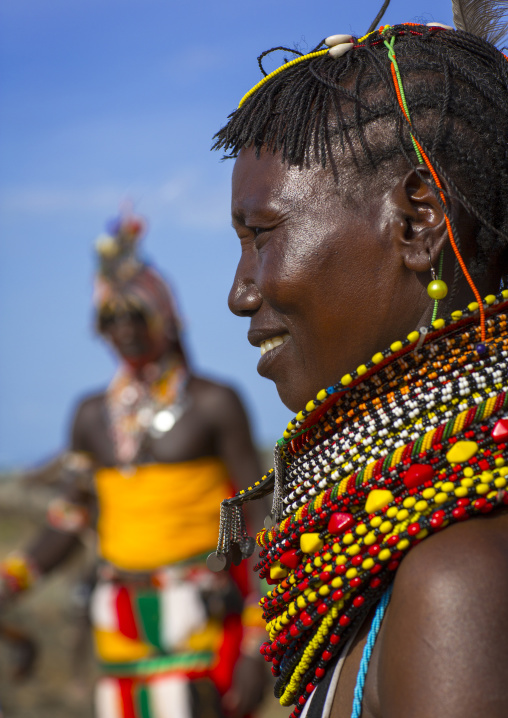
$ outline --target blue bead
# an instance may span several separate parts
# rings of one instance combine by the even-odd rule
[[[487,349],[485,344],[484,343],[480,343],[476,345],[476,352],[479,354],[483,354],[485,353]]]

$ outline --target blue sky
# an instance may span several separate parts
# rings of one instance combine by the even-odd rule
[[[94,266],[92,243],[124,201],[130,199],[151,224],[143,252],[173,281],[187,328],[187,341],[196,370],[237,386],[250,411],[255,437],[262,446],[271,445],[281,434],[291,414],[281,404],[273,385],[256,374],[259,351],[246,343],[247,321],[231,316],[225,303],[240,250],[229,222],[229,193],[232,162],[220,163],[218,154],[210,152],[211,138],[246,91],[261,78],[255,57],[275,44],[311,48],[326,35],[345,32],[364,33],[382,2],[365,0],[356,3],[319,0],[222,0],[187,3],[158,0],[18,0],[0,6],[0,467],[29,465],[46,459],[65,446],[72,411],[80,397],[105,386],[114,371],[114,360],[92,329],[91,295]],[[451,9],[441,0],[393,0],[383,22],[440,20],[451,25]]]

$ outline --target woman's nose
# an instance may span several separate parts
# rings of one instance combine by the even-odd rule
[[[243,254],[238,265],[233,284],[230,291],[228,299],[228,305],[231,312],[238,316],[245,317],[249,317],[254,315],[260,307],[262,303],[262,298],[254,279],[254,266]]]

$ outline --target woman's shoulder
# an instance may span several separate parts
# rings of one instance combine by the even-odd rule
[[[376,664],[379,716],[393,718],[410,715],[414,718],[433,715],[467,718],[482,714],[494,718],[508,715],[508,610],[508,513],[504,512],[456,524],[427,539],[413,549],[402,563],[395,579],[393,594],[379,638]]]

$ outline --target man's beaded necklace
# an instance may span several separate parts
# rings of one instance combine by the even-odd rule
[[[429,329],[411,333],[405,342],[398,342],[334,386],[322,391],[290,424],[279,444],[274,496],[279,497],[278,524],[259,533],[256,540],[262,549],[257,570],[274,587],[261,601],[269,638],[261,650],[277,678],[275,692],[283,705],[297,704],[291,718],[296,718],[328,666],[389,586],[404,555],[421,540],[453,523],[492,511],[507,504],[508,446],[508,342],[507,327],[508,292],[486,298],[486,340],[481,343],[475,302],[464,312],[454,312],[449,322],[439,318]],[[273,477],[272,471],[261,483]]]

